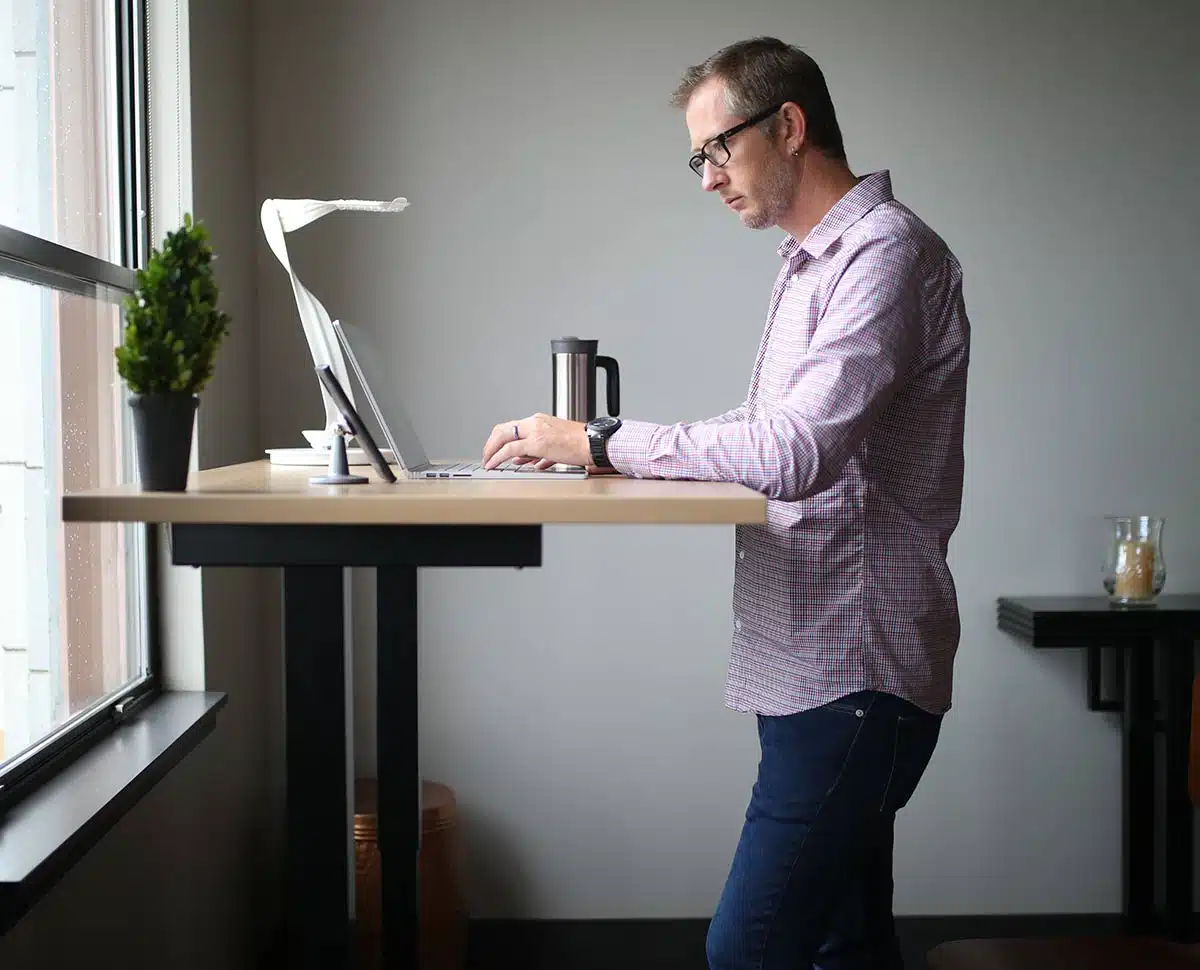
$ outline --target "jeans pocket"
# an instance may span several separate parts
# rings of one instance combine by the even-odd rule
[[[822,705],[823,709],[852,716],[863,717],[869,712],[876,696],[874,691],[861,691],[852,693],[828,702]]]
[[[879,808],[880,813],[895,813],[905,806],[912,796],[930,760],[939,732],[940,718],[927,713],[896,715],[891,767]]]

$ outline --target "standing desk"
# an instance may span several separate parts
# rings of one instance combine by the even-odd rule
[[[350,486],[311,486],[308,479],[318,469],[275,466],[264,460],[193,472],[185,492],[143,492],[134,484],[64,494],[62,508],[64,521],[162,523],[170,529],[170,560],[178,566],[282,568],[287,807],[286,892],[289,965],[327,969],[346,965],[351,951],[344,655],[343,569],[372,566],[377,572],[377,687],[378,833],[382,873],[384,966],[417,967],[417,862],[421,815],[418,757],[417,570],[422,567],[541,567],[543,526],[563,524],[729,525],[766,522],[766,497],[738,484],[630,479],[611,475],[570,482],[404,480],[387,484],[366,468],[370,483]]]

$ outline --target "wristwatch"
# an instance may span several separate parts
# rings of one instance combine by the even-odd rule
[[[609,468],[613,467],[607,456],[607,440],[620,428],[622,423],[619,418],[608,416],[602,416],[593,419],[587,423],[586,427],[591,455],[593,464],[598,467]]]

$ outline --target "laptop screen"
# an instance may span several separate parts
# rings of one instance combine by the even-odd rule
[[[383,438],[403,468],[410,471],[424,467],[428,462],[427,455],[409,419],[397,390],[395,377],[388,372],[387,359],[381,351],[379,344],[369,332],[362,328],[335,321],[333,327],[346,354],[355,377]]]

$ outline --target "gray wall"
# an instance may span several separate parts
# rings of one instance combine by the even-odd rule
[[[253,121],[252,5],[244,0],[191,0],[193,187],[196,212],[211,232],[223,305],[233,320],[211,383],[205,391],[198,440],[198,462],[202,469],[257,459],[262,456],[257,385],[260,370],[254,244],[258,223],[254,190]],[[219,733],[225,777],[221,790],[206,801],[222,804],[223,895],[239,947],[266,945],[280,910],[280,864],[283,828],[282,679],[278,647],[264,635],[263,613],[277,584],[277,574],[257,569],[208,569],[202,571],[206,686],[228,691],[230,698]]]
[[[253,573],[207,571],[203,577],[206,686],[231,694],[214,733],[158,786],[0,942],[0,962],[6,969],[96,966],[210,968],[252,966],[269,941],[272,917],[278,912],[278,849],[280,789],[277,758],[270,757],[269,742],[278,720],[278,668],[260,643],[264,580]],[[191,8],[194,212],[208,224],[219,259],[222,303],[234,319],[213,380],[203,398],[198,446],[201,467],[245,460],[259,453],[256,384],[258,368],[252,245],[256,223],[252,186],[250,9],[238,0],[204,0]]]
[[[260,196],[410,198],[401,216],[332,216],[291,238],[299,272],[334,315],[383,333],[426,447],[441,455],[476,455],[492,423],[548,407],[548,340],[567,333],[594,337],[623,364],[625,415],[668,422],[712,415],[742,400],[774,273],[778,234],[744,231],[686,171],[687,130],[666,99],[681,69],[732,39],[768,32],[802,44],[825,66],[857,173],[889,166],[898,195],[940,231],[963,262],[975,340],[970,379],[965,509],[951,552],[964,621],[954,707],[927,779],[898,826],[896,908],[904,914],[1116,910],[1119,906],[1119,737],[1113,721],[1085,709],[1080,656],[1039,656],[995,630],[994,598],[1007,593],[1100,592],[1101,515],[1118,509],[1166,514],[1170,590],[1195,588],[1200,577],[1196,370],[1200,341],[1191,293],[1200,205],[1194,182],[1200,85],[1189,44],[1200,25],[1194,4],[1076,4],[747,0],[737,9],[711,2],[311,3],[259,0],[256,186]],[[472,911],[483,916],[704,916],[711,912],[729,861],[757,760],[753,721],[722,709],[731,577],[731,532],[723,528],[549,528],[542,570],[427,573],[421,579],[423,773],[454,785],[463,805]],[[321,417],[316,386],[283,271],[259,243],[263,431],[267,445],[291,445]],[[361,630],[358,646],[358,768],[373,771],[372,632]],[[370,583],[359,582],[360,618],[369,621]],[[612,603],[605,622],[591,620],[593,597]]]

